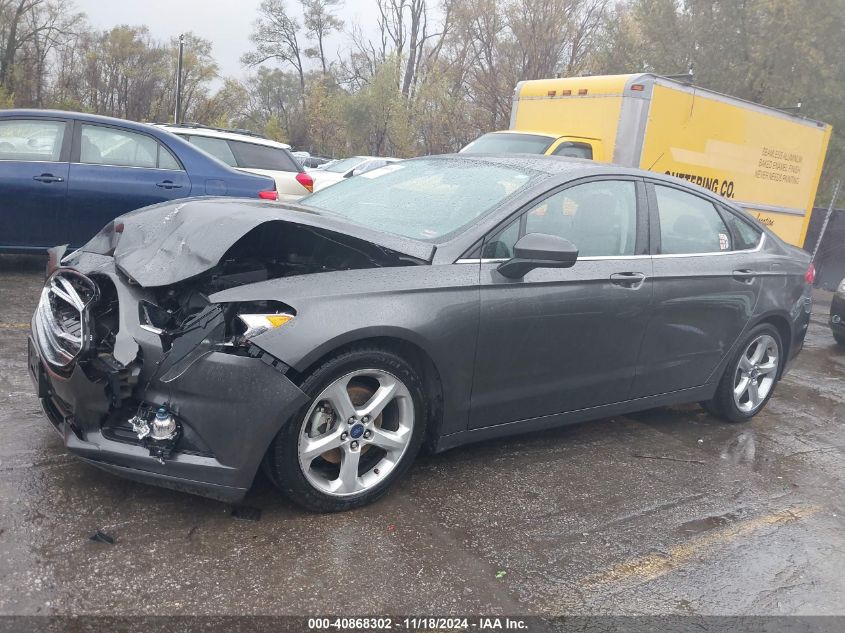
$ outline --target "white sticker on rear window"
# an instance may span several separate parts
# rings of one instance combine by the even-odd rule
[[[729,239],[728,235],[723,233],[719,233],[719,244],[721,250],[727,250],[730,248]]]
[[[394,163],[372,170],[360,175],[360,177],[372,179],[389,174],[404,168],[404,166],[399,164]]]

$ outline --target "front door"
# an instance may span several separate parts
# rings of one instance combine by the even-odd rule
[[[760,290],[759,274],[769,268],[761,266],[756,246],[763,237],[760,231],[724,210],[720,212],[710,199],[664,184],[649,184],[655,249],[653,278],[654,288],[654,304],[632,393],[632,397],[644,397],[700,386],[715,378],[714,372],[741,334],[752,316]]]
[[[65,135],[70,122],[59,119],[4,119],[0,121],[0,248],[18,249],[51,247],[66,241],[64,217],[68,178],[69,133]]]
[[[637,180],[599,179],[568,186],[540,201],[488,237],[482,248],[480,323],[469,428],[478,428],[623,401],[628,398],[646,325],[652,292],[651,259],[647,254],[647,223],[644,184]],[[507,279],[496,271],[499,263],[512,255],[513,245],[520,236],[531,232],[557,235],[572,241],[579,249],[579,260],[569,269],[535,269],[520,279]]]
[[[69,240],[72,246],[79,246],[99,232],[106,223],[123,213],[149,205],[190,195],[191,183],[178,161],[164,146],[151,136],[137,132],[109,126],[81,123],[75,136],[68,193]]]

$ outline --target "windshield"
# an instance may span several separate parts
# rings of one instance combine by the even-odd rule
[[[344,173],[355,167],[366,160],[366,158],[360,157],[353,157],[345,159],[336,162],[331,165],[324,168],[325,171],[337,173]]]
[[[493,132],[480,137],[463,148],[460,153],[488,154],[505,153],[518,153],[543,154],[551,145],[555,139],[545,135],[510,133],[499,133]]]
[[[417,239],[434,240],[465,227],[528,183],[534,173],[517,168],[464,159],[421,159],[391,164],[326,188],[303,199],[303,203],[347,218],[357,223],[377,229]]]

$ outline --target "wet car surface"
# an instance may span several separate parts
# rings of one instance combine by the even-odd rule
[[[27,374],[26,335],[43,277],[41,260],[0,257],[0,534],[0,613],[204,614],[449,613],[556,614],[663,613],[696,614],[844,614],[845,585],[845,478],[842,422],[845,411],[845,350],[836,346],[827,325],[830,295],[818,293],[806,345],[765,410],[746,425],[724,424],[694,405],[660,409],[421,456],[391,494],[369,507],[337,515],[308,514],[285,500],[260,475],[244,504],[262,510],[258,522],[234,518],[231,505],[124,480],[82,463],[70,456],[41,412]],[[89,537],[99,529],[115,539],[113,544],[92,542]]]

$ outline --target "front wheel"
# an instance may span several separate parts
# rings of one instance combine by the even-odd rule
[[[832,332],[834,338],[837,344],[841,346],[845,346],[845,334],[841,334],[836,332]]]
[[[728,365],[712,400],[704,404],[708,411],[731,422],[745,422],[761,411],[771,396],[778,380],[783,356],[783,345],[777,329],[768,324],[761,324],[751,330],[737,353]]]
[[[426,419],[422,384],[413,367],[403,359],[391,352],[377,349],[355,349],[337,356],[322,364],[303,381],[301,388],[313,398],[281,431],[271,448],[268,463],[273,479],[290,499],[309,510],[327,512],[347,510],[365,505],[380,497],[410,466],[421,446]]]

